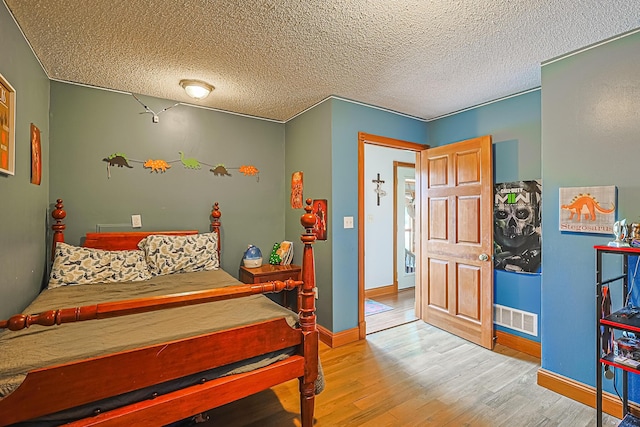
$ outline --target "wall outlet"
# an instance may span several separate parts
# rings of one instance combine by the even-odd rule
[[[135,228],[142,228],[141,215],[137,214],[138,215],[132,215],[131,218],[132,227]]]
[[[313,288],[315,295],[315,299],[318,299],[318,288],[316,287]]]
[[[344,224],[344,228],[346,229],[350,228],[354,228],[354,219],[352,216],[348,216],[343,218]]]

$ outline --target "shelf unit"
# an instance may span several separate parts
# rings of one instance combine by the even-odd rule
[[[602,347],[602,339],[601,326],[609,327],[619,331],[628,331],[640,333],[640,316],[629,318],[621,316],[619,310],[603,318],[601,312],[603,297],[603,286],[617,282],[621,282],[621,286],[623,301],[627,294],[629,285],[628,272],[629,265],[628,256],[640,256],[640,248],[627,247],[623,248],[604,246],[594,246],[596,253],[596,317],[597,321],[596,330],[596,397],[597,427],[602,427],[602,382],[603,364],[622,370],[622,397],[623,419],[619,426],[623,427],[640,426],[640,419],[629,412],[628,395],[628,373],[640,374],[640,367],[637,369],[615,362],[613,353],[603,354]],[[607,279],[602,278],[603,257],[604,254],[622,255],[623,272],[621,275]]]

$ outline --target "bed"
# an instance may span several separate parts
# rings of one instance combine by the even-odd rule
[[[65,216],[62,200],[58,199],[53,215],[53,265],[49,285],[25,311],[0,323],[0,425],[141,426],[160,426],[191,418],[203,420],[206,411],[293,379],[299,379],[301,424],[305,427],[312,427],[315,396],[324,386],[318,355],[318,335],[315,316],[315,279],[313,250],[315,217],[309,199],[301,222],[305,230],[303,235],[302,281],[287,280],[257,284],[243,284],[220,268],[193,268],[204,258],[209,267],[212,257],[220,264],[220,212],[217,202],[211,214],[211,232],[183,231],[108,233],[87,233],[82,248],[64,244]],[[271,301],[264,293],[298,290],[298,314]],[[93,270],[86,268],[86,259],[94,259],[100,264]],[[139,257],[143,259],[152,277],[145,277]],[[205,241],[204,246],[189,247],[189,243]]]

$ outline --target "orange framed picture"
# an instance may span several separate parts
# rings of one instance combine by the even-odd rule
[[[15,111],[16,91],[4,77],[0,73],[0,173],[11,175],[15,175]]]
[[[32,122],[31,124],[30,132],[31,138],[31,183],[36,185],[40,185],[41,181],[42,171],[41,148],[41,140],[40,131]]]
[[[297,171],[293,172],[291,180],[291,195],[290,200],[291,208],[296,209],[303,209],[303,171]]]
[[[317,199],[313,201],[312,206],[313,212],[316,217],[316,222],[314,226],[313,231],[315,235],[317,240],[327,240],[327,219],[328,215],[327,210],[327,199]]]

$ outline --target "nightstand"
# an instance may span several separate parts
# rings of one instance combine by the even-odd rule
[[[241,265],[239,272],[239,280],[244,283],[253,284],[262,283],[272,281],[284,281],[290,279],[298,281],[302,280],[301,266],[295,265],[281,265],[263,264],[262,266],[255,268],[247,268]],[[282,306],[292,309],[288,300],[288,295],[289,291],[283,291]]]

